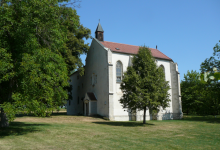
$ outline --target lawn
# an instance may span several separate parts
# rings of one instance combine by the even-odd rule
[[[142,122],[116,122],[104,120],[100,118],[77,116],[66,116],[64,111],[60,113],[56,113],[51,117],[42,118],[29,116],[21,116],[11,123],[10,127],[6,129],[0,128],[0,150],[9,149],[54,149],[52,150],[61,149],[116,149],[189,149],[220,149],[220,115],[216,118],[212,117],[185,116],[183,120],[150,121],[147,121],[147,125],[143,125]]]

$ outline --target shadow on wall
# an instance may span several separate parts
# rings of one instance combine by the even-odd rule
[[[93,122],[93,123],[102,125],[117,126],[133,127],[144,126],[154,125],[155,124],[149,123],[143,124],[143,122],[135,122],[137,121],[133,122],[120,122],[116,121],[118,122]]]
[[[183,115],[182,113],[165,113],[161,114],[158,114],[146,115],[146,120],[178,120],[182,119]],[[140,115],[136,116],[136,114],[131,114],[133,115],[129,115],[129,121],[135,121],[137,117],[138,119],[139,117],[138,121],[139,119],[143,120],[143,115]]]
[[[39,130],[39,126],[50,126],[47,124],[29,124],[21,122],[11,122],[9,127],[5,128],[1,128],[0,126],[0,138],[3,138],[7,136],[17,136],[26,134],[39,131],[43,131],[40,129]]]
[[[158,115],[157,117],[162,117],[162,120],[177,120],[182,119],[183,115],[182,113],[171,113],[167,112],[169,113],[166,112],[161,115],[162,116]]]

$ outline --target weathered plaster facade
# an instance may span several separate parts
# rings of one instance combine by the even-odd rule
[[[126,46],[128,47],[129,45],[125,45],[121,49],[125,49],[124,52],[113,50],[110,44],[116,44],[111,42],[105,43],[104,41],[100,41],[95,38],[93,38],[89,51],[87,55],[85,68],[85,72],[84,76],[80,76],[78,72],[76,72],[71,75],[72,95],[73,99],[67,103],[67,115],[75,115],[79,114],[88,115],[93,115],[97,114],[108,118],[115,121],[122,121],[135,120],[139,121],[143,120],[143,111],[138,111],[134,114],[132,114],[125,109],[123,109],[119,101],[119,100],[123,93],[120,89],[120,83],[116,83],[116,64],[119,60],[122,65],[122,72],[126,72],[127,67],[131,65],[131,60],[134,54],[126,52]],[[170,58],[158,51],[159,50],[154,49],[158,67],[162,65],[165,71],[165,79],[169,82],[171,89],[169,90],[171,102],[170,103],[170,107],[160,111],[157,116],[157,120],[177,119],[181,119],[182,115],[182,110],[180,92],[180,80],[177,63],[174,63]],[[102,36],[104,31],[100,28],[97,27],[97,32]],[[146,119],[149,120],[152,118],[147,110]],[[89,92],[94,94],[93,99],[86,94]],[[100,39],[104,39],[103,37],[97,37]],[[133,46],[130,46],[132,48],[137,48]]]

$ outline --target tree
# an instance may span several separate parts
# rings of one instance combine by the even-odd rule
[[[214,115],[219,114],[220,108],[220,43],[218,43],[214,46],[213,51],[213,56],[211,56],[208,60],[208,58],[201,64],[200,69],[202,73],[201,74],[201,80],[206,86],[206,88],[208,92],[205,96],[206,101],[208,102],[206,106],[207,107],[209,108],[209,112],[210,112]]]
[[[212,69],[216,68],[218,73],[219,71],[220,73],[220,43],[218,43],[214,46],[213,51],[214,51],[213,53],[213,57],[212,55],[209,59],[207,58],[200,66],[201,68],[200,69],[202,73],[209,72],[213,73],[214,70]]]
[[[185,76],[184,74],[184,79],[181,83],[182,101],[183,106],[183,110],[187,110],[187,115],[189,112],[192,113],[207,115],[212,114],[214,115],[219,114],[220,106],[220,59],[219,61],[220,53],[220,45],[218,44],[217,43],[213,49],[214,50],[213,55],[209,59],[207,58],[201,65],[201,69],[200,67],[201,73],[199,74],[198,72],[194,71],[189,72],[189,70]]]
[[[1,99],[0,97],[1,117],[1,126],[8,126],[8,121],[12,121],[14,118],[16,113],[21,112],[33,113],[38,116],[43,116],[50,115],[51,111],[59,106],[64,104],[66,99],[68,99],[67,89],[69,86],[68,80],[70,71],[82,65],[79,55],[88,51],[88,44],[84,44],[83,38],[89,38],[90,30],[79,24],[79,17],[76,13],[76,11],[64,6],[60,7],[58,2],[69,1],[67,0],[47,0],[43,1],[35,0],[0,0],[0,7],[1,10],[0,17],[0,91]]]
[[[199,86],[201,86],[199,78],[200,76],[199,72],[193,71],[193,69],[190,73],[188,70],[186,76],[184,73],[184,79],[185,80],[181,81],[181,86],[182,104],[183,110],[186,110],[188,116],[190,110],[191,113],[192,112],[196,112],[196,111],[200,105],[198,104],[202,103],[199,98],[201,97],[201,92],[199,92]]]
[[[67,65],[68,71],[69,73],[77,68],[80,70],[80,74],[83,75],[84,71],[83,64],[80,58],[80,55],[84,53],[87,53],[89,49],[89,43],[85,44],[83,38],[87,39],[91,37],[90,35],[91,33],[90,29],[86,28],[82,25],[78,22],[80,22],[79,17],[76,12],[76,10],[72,10],[72,8],[66,7],[61,7],[60,9],[62,16],[61,20],[61,24],[62,28],[68,29],[66,34],[67,38],[65,45],[65,52],[61,54],[65,59],[65,61]],[[78,1],[76,0],[75,0],[76,2]]]
[[[201,63],[200,68],[201,71],[203,76],[206,75],[208,75],[207,79],[208,78],[211,76],[215,77],[214,78],[210,80],[213,80],[217,82],[219,82],[220,78],[220,43],[217,43],[214,47],[213,49],[214,53],[213,51],[213,56],[211,56],[208,60],[208,58],[203,62]],[[202,79],[204,79],[203,77]]]
[[[157,66],[155,62],[155,60],[151,53],[151,51],[146,47],[144,46],[139,48],[139,50],[138,54],[133,57],[133,62],[132,60],[133,65],[128,67],[126,72],[124,74],[123,79],[121,85],[121,89],[123,93],[123,97],[119,100],[123,107],[123,108],[127,108],[132,110],[136,110],[136,109],[144,111],[143,122],[144,125],[146,122],[146,111],[148,108],[151,115],[154,111],[158,112],[161,107],[164,109],[169,106],[168,102],[170,101],[169,96],[168,90],[170,89],[169,85],[167,81],[165,81],[165,76],[162,68]]]

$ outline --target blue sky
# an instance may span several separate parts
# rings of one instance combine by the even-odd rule
[[[194,70],[199,71],[200,65],[205,59],[213,55],[213,48],[220,39],[220,0],[144,0],[98,0],[82,0],[80,8],[76,8],[77,13],[80,17],[81,24],[90,29],[93,37],[95,36],[95,30],[98,24],[99,18],[104,31],[104,40],[109,41],[140,46],[145,45],[151,48],[155,48],[157,44],[159,50],[172,59],[173,61],[178,63],[181,81],[188,70]],[[81,59],[85,62],[85,55],[81,55]],[[85,42],[87,43],[91,43],[91,38]]]

